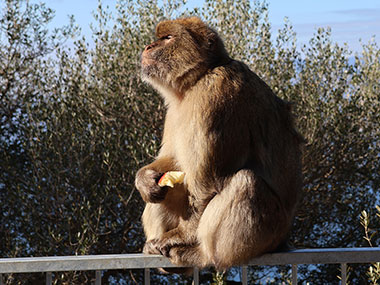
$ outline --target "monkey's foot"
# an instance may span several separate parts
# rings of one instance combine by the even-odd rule
[[[146,241],[146,242],[143,249],[143,253],[148,254],[159,254],[163,255],[167,257],[170,257],[170,253],[169,255],[170,249],[175,245],[179,245],[174,242],[174,241],[167,239],[153,239]]]
[[[183,246],[183,244],[182,243],[178,243],[173,240],[168,239],[164,239],[164,240],[157,241],[155,245],[156,249],[163,255],[169,258],[171,257],[171,255],[170,253],[172,248],[174,247]]]
[[[146,242],[143,249],[143,253],[148,254],[160,254],[164,255],[159,249],[158,248],[159,240],[157,239],[153,239]],[[186,267],[183,267],[179,268],[158,268],[159,273],[170,274],[180,274],[191,275],[193,271],[193,268]],[[167,250],[169,251],[165,254],[165,256],[169,257],[170,253],[170,249]],[[178,263],[177,263],[172,260],[170,261],[175,264],[180,264]]]
[[[158,239],[147,240],[146,242],[143,249],[143,253],[146,254],[160,254],[162,253],[158,250],[157,245]]]
[[[160,254],[171,259],[171,261],[175,264],[181,265],[180,259],[178,257],[184,251],[188,248],[192,248],[194,246],[191,244],[186,244],[184,241],[175,239],[163,238],[165,239],[153,239],[146,242],[143,249],[143,253],[148,254]]]
[[[198,246],[194,245],[178,245],[180,246],[175,246],[171,247],[169,251],[168,256],[172,263],[177,264],[183,266],[190,266],[203,267],[203,266]]]
[[[170,251],[173,246],[180,246],[184,243],[177,243],[176,240],[166,238],[164,239],[154,239],[148,240],[145,244],[143,249],[143,253],[148,254],[159,254],[163,255],[167,257],[170,257]]]

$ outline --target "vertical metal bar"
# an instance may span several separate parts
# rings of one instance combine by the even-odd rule
[[[297,283],[297,264],[292,264],[292,285],[296,285]]]
[[[144,284],[146,285],[150,285],[150,268],[145,268],[144,271]]]
[[[96,277],[95,281],[95,285],[101,285],[101,271],[97,270],[95,273]]]
[[[52,283],[52,272],[46,272],[46,285],[51,285]]]
[[[195,285],[199,285],[199,269],[195,267],[193,273],[193,283],[191,284]]]
[[[342,263],[341,266],[341,283],[342,285],[346,285],[347,283],[347,265],[346,263]]]
[[[241,277],[242,285],[248,285],[248,280],[247,276],[248,270],[247,271],[248,267],[246,266],[242,266],[242,275]]]

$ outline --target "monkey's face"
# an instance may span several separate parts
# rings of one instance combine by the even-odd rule
[[[161,81],[166,81],[165,78],[168,73],[173,69],[172,66],[175,61],[173,58],[174,53],[175,55],[177,36],[172,34],[168,34],[161,37],[152,43],[146,46],[141,56],[141,64],[143,77],[147,79],[157,79]]]
[[[177,90],[188,88],[196,82],[202,74],[206,72],[216,54],[214,51],[214,43],[218,40],[221,42],[216,32],[211,29],[202,22],[199,18],[192,17],[182,19],[165,21],[158,24],[156,28],[156,34],[157,40],[146,46],[142,54],[141,59],[142,75],[143,79],[154,85],[159,85]]]

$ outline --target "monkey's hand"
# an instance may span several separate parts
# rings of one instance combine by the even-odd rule
[[[168,187],[161,187],[157,184],[163,173],[156,172],[156,171],[152,169],[143,168],[138,171],[136,175],[135,186],[139,191],[144,201],[148,203],[159,203],[163,201],[168,191]]]

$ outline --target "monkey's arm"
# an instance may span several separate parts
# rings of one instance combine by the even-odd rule
[[[161,156],[154,161],[150,164],[143,167],[137,172],[135,182],[135,186],[139,191],[143,199],[147,203],[159,203],[163,201],[167,193],[168,189],[167,187],[161,187],[158,185],[158,181],[165,172],[169,171],[176,170],[176,165],[174,161],[171,157],[167,156]]]

